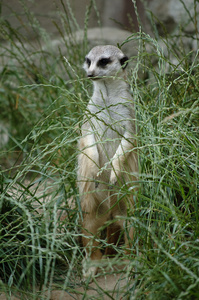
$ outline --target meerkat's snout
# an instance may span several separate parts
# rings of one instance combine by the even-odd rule
[[[94,80],[96,79],[100,79],[100,77],[109,76],[115,76],[119,71],[121,74],[126,67],[128,63],[127,64],[128,57],[125,55],[123,53],[120,49],[114,46],[107,45],[105,46],[97,46],[92,49],[91,50],[87,55],[85,58],[84,68],[87,73],[88,77]]]

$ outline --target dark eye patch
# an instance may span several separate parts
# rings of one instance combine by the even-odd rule
[[[105,67],[107,64],[111,63],[111,59],[109,58],[102,58],[98,61],[97,66],[101,67]]]
[[[90,59],[86,57],[85,60],[85,61],[87,64],[89,68],[91,64],[91,60]]]
[[[121,58],[120,61],[122,67],[124,70],[127,66],[128,64],[127,60],[128,62],[128,58],[129,57],[125,56]]]

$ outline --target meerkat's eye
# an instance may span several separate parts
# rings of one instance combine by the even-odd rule
[[[109,58],[103,58],[99,60],[97,65],[100,67],[104,67],[111,62],[111,59]]]
[[[127,60],[128,62],[128,58],[129,57],[125,56],[124,57],[120,59],[120,62],[123,69],[125,69],[127,67],[128,63]]]
[[[86,57],[85,60],[85,61],[87,64],[89,68],[91,64],[91,60],[90,59]]]

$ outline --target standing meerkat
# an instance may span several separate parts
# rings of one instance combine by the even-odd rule
[[[123,227],[124,220],[120,216],[126,216],[128,207],[133,210],[133,195],[137,188],[136,182],[138,173],[138,162],[136,150],[136,134],[134,104],[129,90],[129,86],[126,80],[125,70],[128,58],[124,55],[122,51],[113,45],[96,46],[89,52],[85,59],[84,68],[88,76],[93,82],[93,95],[89,102],[85,113],[84,120],[81,130],[82,135],[79,141],[79,147],[80,153],[78,159],[78,181],[83,217],[83,235],[82,242],[86,250],[87,260],[89,255],[91,261],[101,260],[102,256],[97,239],[99,234],[99,229],[107,221],[112,219],[114,224],[107,229],[108,242],[114,241],[114,231],[118,231],[118,226]],[[83,269],[84,277],[93,276],[97,271],[97,267],[91,266],[87,270]],[[131,228],[125,238],[126,246],[129,247],[129,238],[133,240],[133,229]],[[122,189],[126,185],[129,189]],[[125,190],[125,195],[121,192]]]

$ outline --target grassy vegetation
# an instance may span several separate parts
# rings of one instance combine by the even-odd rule
[[[58,55],[27,40],[5,20],[1,17],[0,31],[5,42],[1,44],[0,108],[1,124],[8,128],[9,142],[0,149],[0,290],[9,297],[14,294],[20,294],[21,299],[50,299],[50,291],[56,288],[71,293],[81,284],[85,289],[84,296],[89,283],[81,282],[81,262],[83,255],[79,238],[79,215],[80,207],[78,191],[76,187],[76,171],[78,130],[90,92],[90,83],[84,77],[81,66],[85,54],[89,48],[86,36],[90,10],[93,4],[92,0],[85,18],[85,39],[78,43],[73,32],[78,26],[67,3],[65,8],[69,13],[61,16],[64,25],[59,31],[67,51]],[[135,229],[134,245],[127,270],[120,270],[121,277],[127,276],[127,284],[122,297],[132,299],[199,299],[199,258],[198,163],[199,159],[198,146],[199,139],[198,130],[198,95],[199,91],[198,52],[188,52],[182,42],[182,36],[171,36],[159,37],[154,29],[154,39],[142,33],[133,34],[123,43],[131,43],[131,40],[138,40],[138,56],[131,58],[135,65],[128,76],[136,106],[137,123],[139,128],[138,141],[140,172],[140,189],[133,214],[126,218]],[[39,34],[38,40],[45,41],[49,38],[32,14],[25,9],[29,21]],[[127,258],[122,247],[118,249],[117,262]],[[166,47],[168,55],[164,54],[157,41],[161,41]],[[96,299],[103,299],[103,290]],[[140,78],[138,74],[145,72],[145,77]],[[156,60],[156,65],[152,64],[152,59]],[[153,50],[148,52],[148,46]],[[67,61],[62,58],[65,54]],[[181,41],[181,48],[177,47]]]

